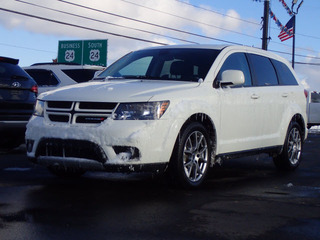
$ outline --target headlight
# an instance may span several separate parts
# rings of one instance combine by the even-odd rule
[[[33,115],[43,117],[44,115],[44,103],[46,102],[39,100],[36,101],[35,109]]]
[[[113,119],[116,120],[156,120],[160,119],[167,109],[169,105],[169,101],[161,101],[157,102],[153,102],[135,103],[120,103],[113,115]]]

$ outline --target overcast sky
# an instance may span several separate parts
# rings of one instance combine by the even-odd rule
[[[195,43],[218,44],[234,43],[257,47],[261,47],[262,27],[260,23],[263,15],[264,1],[241,0],[131,0],[1,0],[0,27],[0,55],[18,58],[21,66],[27,66],[37,62],[50,62],[57,57],[58,45],[59,40],[108,39],[108,65],[129,51],[161,44],[186,44]],[[305,0],[297,15],[296,40],[296,59],[295,69],[306,88],[312,91],[320,91],[320,29],[319,22],[320,0]],[[282,43],[278,38],[280,30],[273,20],[269,19],[269,34],[271,39],[267,50],[274,51],[291,62],[292,38]],[[285,1],[290,8],[292,0],[270,0],[271,9],[284,26],[291,18],[281,3]],[[4,11],[4,9],[30,15],[36,16],[43,19],[26,16],[11,12]],[[141,40],[134,40],[129,38],[138,38]],[[77,6],[69,3],[74,3],[82,6]],[[68,25],[77,25],[78,27]]]

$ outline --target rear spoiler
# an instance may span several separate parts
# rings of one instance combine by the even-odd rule
[[[5,57],[0,56],[0,62],[4,62],[16,65],[19,63],[19,59],[16,59]]]

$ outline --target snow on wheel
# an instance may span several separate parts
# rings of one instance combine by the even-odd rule
[[[283,148],[282,153],[278,155],[278,156],[274,158],[274,162],[277,168],[281,170],[286,170],[288,171],[296,169],[299,165],[301,161],[301,155],[303,142],[302,139],[302,132],[300,127],[296,122],[292,122],[289,127]]]
[[[194,122],[187,126],[181,133],[180,137],[177,139],[172,158],[170,163],[171,167],[171,171],[172,177],[176,184],[186,188],[198,187],[203,181],[206,177],[209,165],[210,152],[209,137],[207,132],[205,128],[199,123]]]

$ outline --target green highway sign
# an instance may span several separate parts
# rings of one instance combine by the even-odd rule
[[[86,64],[88,65],[92,65],[107,66],[107,40],[82,40],[78,41],[59,41],[58,56],[58,63],[77,63],[82,65]]]

